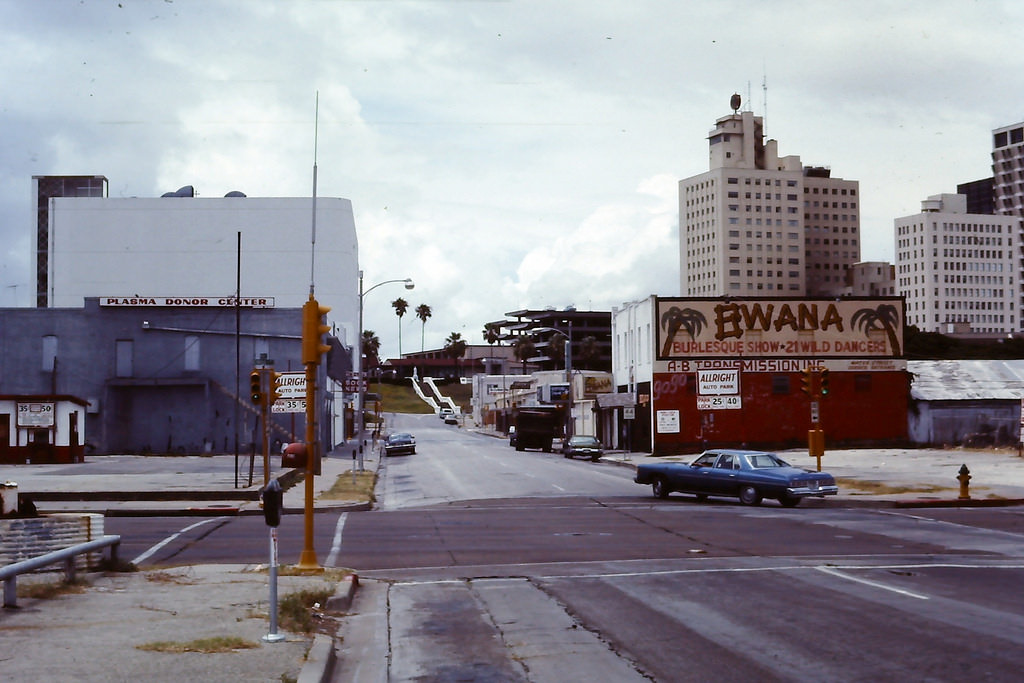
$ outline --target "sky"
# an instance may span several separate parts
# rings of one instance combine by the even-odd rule
[[[785,154],[860,183],[862,260],[893,260],[893,218],[919,213],[921,199],[991,175],[991,130],[1024,120],[1024,2],[990,0],[875,1],[755,0],[0,0],[0,42],[5,48],[0,97],[0,307],[29,306],[34,293],[32,175],[106,175],[111,197],[155,197],[191,184],[199,197],[218,197],[237,189],[250,196],[310,196],[315,151],[318,195],[352,200],[365,285],[412,277],[415,290],[385,284],[364,297],[365,328],[377,332],[383,357],[397,356],[399,321],[390,302],[401,296],[411,305],[402,323],[402,352],[441,347],[452,332],[480,345],[483,325],[520,309],[605,310],[652,295],[679,295],[678,181],[708,170],[707,134],[738,92]],[[413,312],[421,303],[433,312],[423,326]]]

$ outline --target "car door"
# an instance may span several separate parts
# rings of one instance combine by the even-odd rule
[[[739,456],[732,453],[722,453],[709,473],[708,478],[708,484],[711,489],[710,492],[722,495],[734,495],[738,489]]]
[[[718,452],[705,452],[680,473],[682,481],[677,485],[679,489],[697,493],[715,493],[715,463],[720,456]]]

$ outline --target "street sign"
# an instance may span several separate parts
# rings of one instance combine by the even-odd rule
[[[306,380],[305,371],[299,372],[280,372],[277,383],[278,387],[277,392],[282,399],[304,398],[306,394]]]
[[[725,396],[697,396],[697,410],[742,409],[741,395],[727,395]]]
[[[282,398],[271,405],[271,413],[304,413],[306,409],[306,402],[305,398],[286,399]]]
[[[734,395],[739,393],[739,374],[738,370],[702,370],[698,372],[698,395]]]
[[[635,406],[624,406],[623,409],[623,419],[627,420],[631,420],[635,419]]]

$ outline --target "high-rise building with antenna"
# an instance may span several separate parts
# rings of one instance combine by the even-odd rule
[[[681,296],[837,296],[844,290],[846,269],[860,261],[859,182],[832,177],[828,167],[803,167],[798,156],[779,156],[777,141],[764,138],[764,118],[740,109],[740,96],[732,95],[732,113],[719,119],[709,135],[709,170],[679,182]]]

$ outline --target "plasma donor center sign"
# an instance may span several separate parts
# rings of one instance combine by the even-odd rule
[[[233,307],[237,306],[248,308],[275,308],[274,297],[245,297],[237,298],[232,296],[220,297],[189,296],[173,297],[134,297],[99,297],[99,305],[106,307],[194,307],[198,308],[213,307]]]
[[[818,357],[902,357],[904,332],[904,301],[897,297],[873,297],[867,298],[813,299],[692,299],[658,298],[656,306],[659,360],[703,358],[771,357],[811,356]]]

